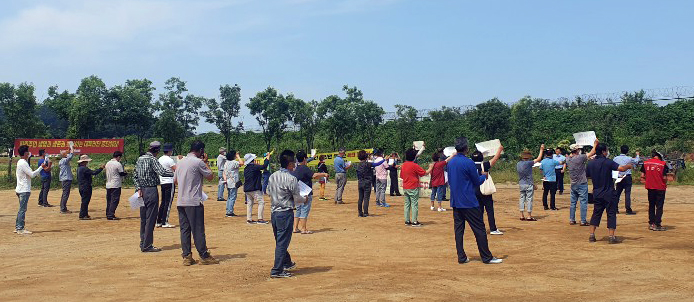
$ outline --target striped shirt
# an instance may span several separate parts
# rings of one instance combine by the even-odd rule
[[[139,190],[144,187],[155,187],[160,184],[160,180],[159,176],[168,177],[173,177],[174,173],[163,168],[163,167],[152,153],[148,152],[146,154],[138,158],[134,175],[133,176],[136,190]]]
[[[295,203],[302,204],[306,201],[306,198],[300,195],[300,189],[297,178],[291,174],[288,169],[282,168],[278,171],[273,173],[270,177],[268,183],[267,192],[271,199],[271,211],[276,212],[293,210],[295,207]]]

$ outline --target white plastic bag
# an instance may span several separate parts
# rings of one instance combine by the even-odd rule
[[[480,185],[480,190],[482,195],[490,195],[494,194],[497,190],[493,181],[491,174],[487,173],[487,178],[484,183]],[[484,172],[484,163],[481,163],[481,167],[483,172]]]

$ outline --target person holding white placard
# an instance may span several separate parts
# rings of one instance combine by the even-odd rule
[[[480,204],[481,213],[487,212],[490,234],[493,235],[503,235],[503,232],[497,228],[494,212],[493,200],[492,195],[485,195],[481,193],[480,186],[476,186],[476,196]],[[494,166],[499,159],[503,150],[503,146],[499,145],[496,153],[490,161],[484,162],[484,157],[481,151],[474,151],[470,158],[474,161],[479,174],[482,176],[483,172],[489,173],[490,169]]]
[[[596,139],[592,150],[587,154],[582,154],[582,149],[580,145],[574,144],[570,146],[571,153],[566,162],[571,182],[570,193],[570,205],[569,224],[573,225],[577,224],[575,217],[576,205],[580,203],[580,210],[581,226],[588,226],[587,218],[588,196],[588,184],[586,176],[586,163],[595,153],[595,147],[600,142]]]

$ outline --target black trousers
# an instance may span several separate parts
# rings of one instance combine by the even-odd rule
[[[359,181],[358,186],[358,192],[359,196],[358,201],[358,211],[359,215],[367,214],[367,216],[369,212],[368,210],[371,192],[371,182],[363,181]]]
[[[161,184],[161,201],[160,206],[158,212],[157,220],[156,224],[164,224],[168,223],[168,220],[172,203],[174,197],[174,193],[175,189],[173,184]]]
[[[563,170],[561,169],[555,169],[556,178],[557,182],[556,181],[558,191],[563,193],[564,189],[564,173],[560,172]]]
[[[117,207],[118,207],[121,195],[121,188],[109,188],[111,189],[107,189],[106,200],[107,198],[106,217],[109,218],[113,218],[117,217],[115,215]]]
[[[62,181],[62,192],[60,204],[60,210],[63,212],[67,211],[67,202],[69,198],[70,194],[72,180],[64,180],[66,181]]]
[[[78,189],[81,197],[81,205],[79,214],[79,218],[83,218],[89,216],[88,213],[88,209],[92,194],[92,187],[82,187]]]
[[[483,215],[486,209],[488,221],[490,227],[490,231],[498,230],[495,221],[493,201],[492,195],[488,195],[476,194],[477,198],[480,204],[480,209]]]
[[[41,205],[48,205],[47,197],[50,189],[51,181],[51,176],[49,176],[45,178],[41,178],[42,187],[38,197],[38,204]]]
[[[159,199],[157,187],[145,187],[140,190],[142,190],[142,197],[144,201],[144,206],[140,208],[140,216],[141,220],[140,233],[140,249],[144,250],[153,246],[153,231],[154,231],[157,214]]]
[[[594,203],[593,213],[590,221],[590,225],[598,227],[600,224],[602,218],[603,212],[607,211],[607,227],[610,229],[616,229],[617,223],[617,218],[616,214],[617,210],[617,201],[615,197],[611,196],[607,198],[595,198]]]
[[[556,206],[555,201],[556,203],[557,182],[552,182],[544,181],[543,184],[543,199],[542,197],[544,209],[548,209],[548,205],[547,200],[548,194],[551,194],[550,201],[550,208],[554,209]]]
[[[481,209],[477,207],[475,208],[453,208],[455,239],[458,259],[459,263],[468,258],[464,250],[463,240],[465,227],[465,221],[469,224],[474,234],[477,244],[479,252],[483,262],[489,262],[493,257],[488,246],[487,236],[485,226],[483,220],[483,215]]]
[[[648,189],[649,211],[649,224],[654,224],[657,226],[661,226],[663,213],[663,209],[666,190],[658,190]]]
[[[208,258],[209,254],[206,244],[204,216],[204,205],[192,206],[177,207],[179,218],[181,244],[182,252],[182,256],[185,257],[191,254],[191,233],[195,244],[196,249],[201,258]]]
[[[625,194],[625,207],[627,212],[632,212],[631,203],[631,191],[633,183],[632,176],[630,175],[626,175],[622,181],[616,184],[616,198],[618,202],[620,198],[623,190]]]
[[[288,251],[289,246],[292,238],[294,215],[294,211],[290,210],[286,211],[272,212],[271,217],[273,232],[276,243],[275,255],[273,267],[271,271],[272,274],[278,274],[284,271],[284,268],[290,266],[292,263],[291,256]],[[370,192],[370,185],[368,188]]]
[[[399,190],[399,182],[397,170],[390,170],[389,173],[391,183],[390,190],[390,194],[393,195],[397,195],[401,194]]]

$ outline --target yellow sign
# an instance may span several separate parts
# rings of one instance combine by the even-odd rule
[[[308,163],[308,166],[318,166],[320,156],[323,155],[325,156],[325,165],[334,165],[334,159],[340,154],[337,152],[331,152],[329,153],[317,153],[314,158],[314,160]],[[360,150],[345,151],[345,159],[344,157],[345,162],[350,161],[354,164],[360,161],[357,157],[357,154]],[[373,151],[373,149],[362,149],[371,154]]]
[[[314,158],[314,160],[308,163],[308,166],[318,166],[320,156],[323,155],[325,156],[325,165],[334,165],[334,160],[339,154],[339,152],[330,152],[328,153],[317,153]],[[357,153],[362,150],[352,150],[345,152],[345,162],[350,161],[354,163],[360,162],[357,157]],[[214,158],[209,160],[210,168],[214,173],[218,173],[217,164],[217,160],[218,159]],[[264,158],[258,157],[253,161],[257,164],[262,165],[264,162]],[[363,149],[369,154],[373,153],[373,149]],[[245,165],[240,168],[242,172]]]

